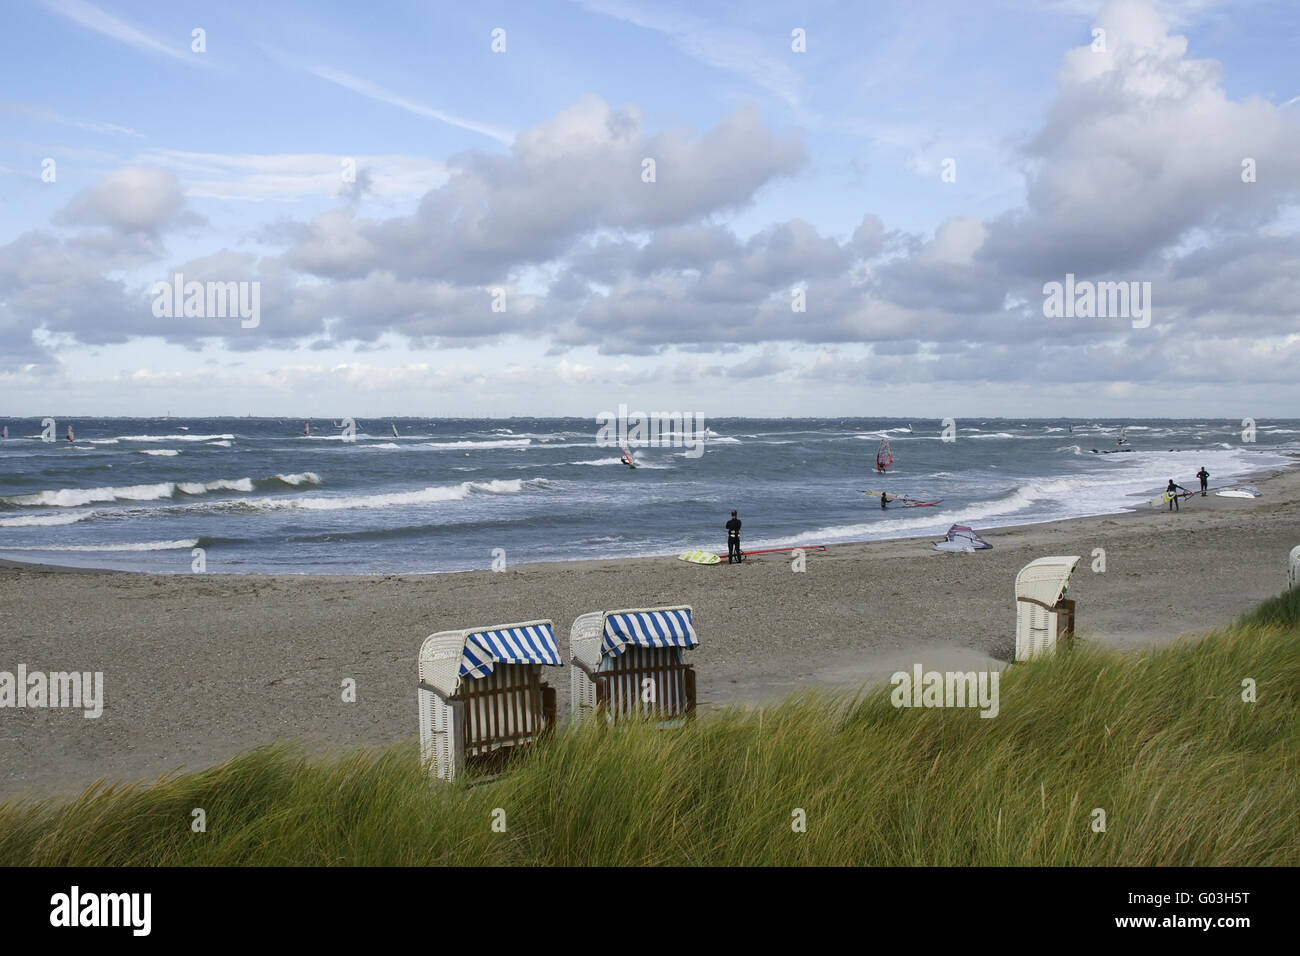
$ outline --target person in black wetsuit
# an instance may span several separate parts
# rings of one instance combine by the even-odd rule
[[[1207,486],[1209,474],[1203,466],[1202,467],[1196,476],[1200,482],[1200,489],[1202,497],[1207,495]]]
[[[1179,497],[1179,492],[1186,492],[1186,489],[1181,486],[1176,484],[1171,477],[1165,493],[1170,495],[1169,502],[1169,510],[1180,510]]]
[[[881,506],[882,510],[886,509],[889,497],[886,493],[882,491],[880,496],[881,500]]]
[[[726,524],[728,547],[728,564],[737,563],[743,561],[743,556],[740,549],[740,536],[741,522],[737,516],[737,511],[733,510],[731,514],[731,518]]]

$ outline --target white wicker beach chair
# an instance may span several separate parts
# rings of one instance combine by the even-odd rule
[[[541,680],[541,667],[563,665],[550,620],[514,624],[438,632],[425,639],[418,654],[418,707],[422,764],[428,773],[442,779],[452,779],[468,765],[497,766],[513,753],[556,725],[555,690]]]
[[[1070,575],[1079,560],[1080,556],[1051,556],[1034,560],[1020,570],[1015,579],[1017,618],[1015,660],[1020,661],[1042,654],[1054,653],[1058,640],[1069,641],[1073,637],[1075,608],[1074,601],[1061,599],[1067,588]]]
[[[688,605],[658,608],[592,612],[577,617],[570,635],[572,711],[575,720],[601,713],[610,724],[631,719],[657,719],[660,728],[678,725],[693,715],[696,705],[695,671],[685,660],[684,652],[698,646],[692,610]]]
[[[1296,588],[1300,583],[1300,545],[1291,550],[1289,557],[1288,576],[1288,589]]]

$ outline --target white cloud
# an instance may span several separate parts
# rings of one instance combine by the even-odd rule
[[[802,80],[786,61],[770,52],[771,48],[790,50],[789,29],[773,38],[762,38],[749,34],[734,26],[713,23],[688,13],[666,11],[663,6],[645,7],[620,0],[579,0],[585,9],[668,37],[675,47],[698,61],[718,69],[743,76],[759,87],[778,97],[792,107],[798,107],[801,99]]]
[[[55,12],[84,27],[144,51],[160,54],[190,65],[199,65],[204,61],[190,53],[188,47],[174,47],[163,42],[125,21],[111,15],[84,0],[45,0],[46,6]]]
[[[404,97],[368,80],[325,66],[312,66],[307,69],[316,76],[364,96],[393,106],[424,118],[431,119],[484,135],[506,145],[513,141],[515,135],[510,130],[457,116]]]
[[[150,167],[129,166],[110,172],[97,186],[80,191],[56,217],[56,222],[73,225],[106,225],[124,232],[155,233],[169,225],[198,221],[196,217],[182,213],[185,200],[177,177],[169,171]]]
[[[421,195],[445,182],[449,172],[443,163],[421,157],[397,154],[364,154],[346,157],[328,154],[226,154],[193,152],[159,148],[141,153],[137,161],[165,166],[184,176],[184,189],[188,196],[230,200],[263,201],[288,201],[317,197],[337,197],[343,188],[341,163],[345,158],[353,161],[358,177],[364,171],[367,176],[367,194],[383,198],[403,199]]]

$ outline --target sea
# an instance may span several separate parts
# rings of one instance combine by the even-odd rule
[[[383,419],[347,421],[276,418],[56,418],[0,420],[9,437],[0,440],[0,558],[54,564],[168,573],[417,574],[504,567],[520,563],[674,554],[695,548],[726,552],[724,525],[735,508],[743,521],[742,544],[747,549],[914,537],[939,539],[954,522],[982,529],[1145,508],[1171,478],[1191,489],[1203,465],[1214,489],[1247,482],[1252,474],[1293,464],[1300,447],[1300,420],[1124,420],[964,419],[953,422],[867,418],[710,420],[699,445],[631,446],[635,470],[622,463],[619,447],[602,442],[595,419]],[[931,507],[881,507],[869,489],[940,503]],[[877,451],[887,437],[894,461],[883,476],[875,472]]]

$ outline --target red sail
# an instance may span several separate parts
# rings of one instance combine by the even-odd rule
[[[883,471],[888,467],[893,464],[893,459],[890,444],[888,438],[882,438],[877,453],[877,467],[878,471]]]

